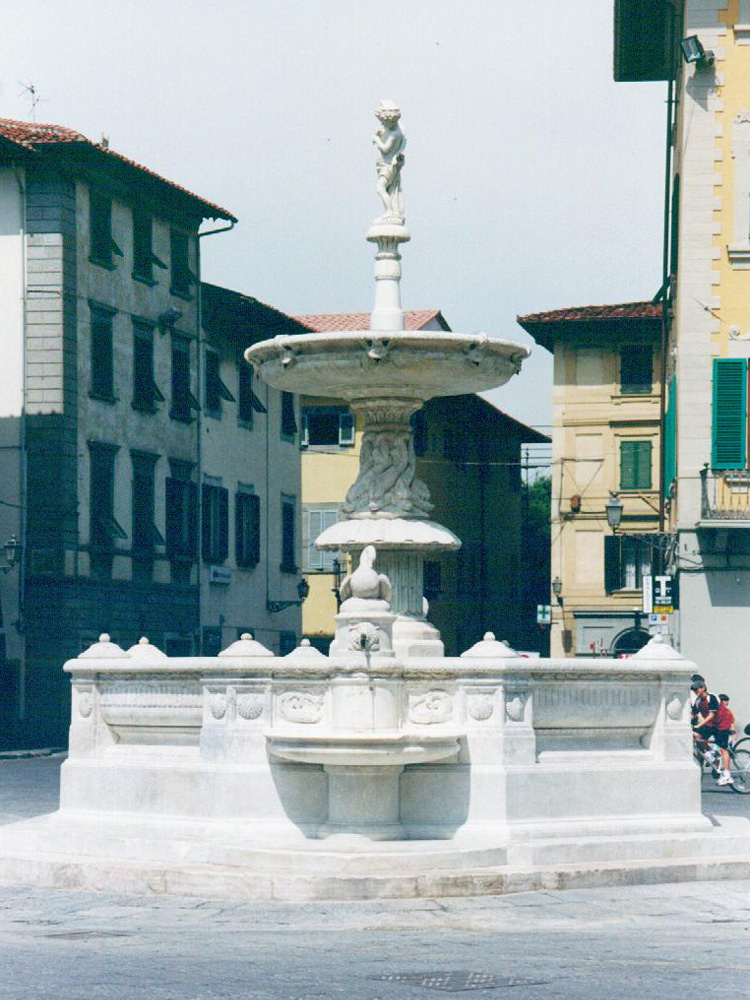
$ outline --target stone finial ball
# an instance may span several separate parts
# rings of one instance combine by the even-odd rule
[[[102,633],[99,637],[99,641],[102,642],[110,642],[110,635],[106,633]]]

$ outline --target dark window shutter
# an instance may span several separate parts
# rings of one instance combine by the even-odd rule
[[[165,513],[166,535],[166,549],[169,557],[178,551],[179,527],[180,519],[179,513],[180,507],[180,495],[177,488],[177,482],[171,478],[167,478],[165,482]]]
[[[228,510],[229,496],[227,488],[217,488],[219,524],[219,542],[218,561],[222,562],[227,559],[229,551],[229,515]]]
[[[202,535],[201,544],[202,558],[207,561],[211,559],[211,486],[203,484],[201,491],[202,513]]]
[[[249,560],[252,565],[257,565],[260,561],[260,497],[254,494],[249,496],[250,543]]]
[[[198,485],[193,482],[187,482],[187,512],[188,536],[187,540],[188,548],[188,553],[192,558],[196,557],[198,549]]]
[[[712,467],[716,469],[736,469],[745,467],[747,435],[747,359],[714,359],[713,389]]]
[[[605,593],[611,593],[616,590],[620,589],[621,581],[621,539],[617,536],[605,536],[604,541],[604,558],[605,562],[604,569]]]

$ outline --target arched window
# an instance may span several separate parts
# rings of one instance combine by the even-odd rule
[[[650,637],[649,633],[644,630],[635,628],[636,629],[630,629],[620,634],[615,640],[612,653],[613,656],[629,656],[639,651],[649,641]]]

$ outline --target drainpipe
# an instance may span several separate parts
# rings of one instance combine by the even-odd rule
[[[20,508],[19,513],[19,540],[21,544],[21,557],[19,561],[18,574],[17,610],[18,616],[16,625],[20,647],[18,698],[18,711],[19,721],[25,718],[26,654],[26,641],[23,637],[23,613],[25,602],[25,570],[27,554],[27,380],[26,347],[27,307],[27,275],[26,234],[27,230],[25,177],[17,167],[13,167],[18,187],[21,222],[21,237],[20,241],[22,274],[22,329],[21,333],[22,363],[22,397],[20,421],[19,460],[19,472],[20,476],[19,493]]]
[[[202,654],[202,641],[203,575],[202,552],[202,487],[203,465],[202,409],[198,407],[196,419],[197,447],[197,510],[198,514],[197,537],[198,610],[198,620],[200,643],[200,650]],[[196,296],[197,350],[197,366],[196,366],[199,402],[206,397],[203,391],[203,356],[201,262],[200,240],[205,237],[231,231],[236,226],[236,220],[231,220],[229,225],[197,233],[196,251],[196,277],[197,283]]]

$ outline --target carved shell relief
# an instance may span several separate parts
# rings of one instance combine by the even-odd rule
[[[317,724],[322,718],[324,698],[323,694],[300,691],[286,691],[278,697],[278,708],[281,716],[286,722],[306,724]]]
[[[249,721],[257,719],[263,714],[265,699],[263,692],[258,692],[254,693],[244,693],[237,696],[237,714],[243,719]]]
[[[666,704],[666,712],[668,717],[676,722],[682,718],[684,701],[678,694],[674,693],[668,697]]]
[[[507,719],[512,722],[522,722],[524,718],[527,696],[523,694],[514,694],[506,695],[506,704],[505,706]]]
[[[468,714],[472,718],[477,721],[486,721],[493,715],[494,709],[494,698],[492,693],[473,693],[467,695],[466,701]]]
[[[85,691],[79,694],[77,703],[79,714],[84,718],[88,718],[91,714],[93,710],[93,698],[91,692]]]
[[[209,704],[211,713],[214,719],[220,720],[225,716],[228,705],[228,701],[226,695],[222,693],[216,693],[211,696]]]
[[[410,704],[409,717],[411,722],[419,724],[437,724],[447,722],[453,715],[453,698],[448,692],[441,690],[431,690],[413,697]]]

